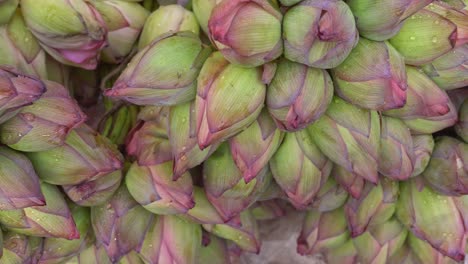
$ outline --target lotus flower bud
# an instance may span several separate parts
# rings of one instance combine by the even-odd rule
[[[347,170],[340,166],[335,164],[331,172],[331,176],[354,198],[359,199],[363,190],[365,185],[365,181],[364,178],[354,173],[350,172],[347,171]]]
[[[293,133],[287,133],[282,144],[270,161],[270,167],[275,180],[288,197],[288,199],[297,209],[303,209],[310,205],[322,186],[325,184],[332,168],[332,163],[319,149],[309,134],[304,131]]]
[[[104,248],[101,243],[101,245],[92,245],[92,246],[85,249],[77,256],[76,262],[79,264],[110,264],[112,263],[107,255],[107,254]]]
[[[149,16],[144,25],[143,30],[138,43],[139,50],[142,50],[146,46],[150,44],[153,40],[162,35],[169,32],[175,33],[185,31],[190,31],[199,36],[199,26],[197,20],[192,12],[179,5],[168,5],[166,6],[161,6]]]
[[[432,2],[433,0],[409,0],[385,1],[349,0],[347,3],[351,9],[356,19],[356,24],[361,36],[376,41],[381,41],[386,40],[396,35],[404,23],[406,19]]]
[[[379,166],[379,172],[383,175],[395,180],[406,180],[412,175],[414,168],[414,154],[412,137],[409,130],[401,120],[390,117],[382,117],[381,122],[381,136],[379,158],[380,163]]]
[[[463,259],[465,254],[466,233],[466,229],[463,218],[453,198],[448,196],[444,196],[440,195],[426,187],[422,186],[421,179],[416,178],[405,182],[400,183],[400,195],[396,209],[396,214],[401,223],[404,225],[417,237],[428,242],[434,248],[443,254],[455,260],[459,261]]]
[[[108,202],[100,206],[91,207],[91,223],[98,242],[102,243],[112,263],[116,262],[123,256],[134,250],[138,249],[143,241],[145,233],[151,223],[153,216],[133,199],[123,184]]]
[[[434,150],[426,170],[422,174],[428,185],[441,194],[453,196],[466,195],[468,194],[468,144],[451,137],[444,136],[436,139]]]
[[[198,143],[201,149],[204,149],[210,145],[223,141],[238,133],[255,121],[260,113],[265,99],[266,91],[265,85],[262,81],[262,71],[258,68],[245,68],[231,64],[217,51],[208,58],[203,67],[198,78],[198,83],[197,96],[195,104],[195,109],[197,120],[197,127]],[[231,2],[226,0],[224,3]]]
[[[39,263],[40,252],[42,245],[42,238],[36,237],[30,237],[12,232],[5,232],[3,239],[3,255],[1,259],[2,263],[14,264],[27,263]]]
[[[267,106],[269,111],[280,129],[290,131],[296,131],[304,128],[308,125],[317,120],[325,112],[333,97],[333,83],[328,73],[324,70],[308,67],[304,65],[290,61],[282,58],[278,64],[278,68],[274,77],[267,91]]]
[[[331,249],[324,252],[323,253],[325,257],[326,263],[335,264],[353,264],[358,263],[357,256],[357,252],[352,241],[352,239],[349,239],[348,241],[336,247],[332,247]]]
[[[198,263],[220,263],[231,264],[228,253],[227,245],[225,240],[217,237],[216,236],[206,232],[203,232],[202,237],[202,245],[200,249],[200,253],[198,257]]]
[[[230,1],[222,1],[213,8],[208,24],[209,37],[217,49],[232,63],[243,65],[247,67],[255,67],[274,60],[282,54],[283,48],[281,36],[282,18],[282,14],[267,0],[232,0]]]
[[[108,32],[107,36],[108,46],[102,50],[102,61],[109,63],[119,63],[130,53],[142,30],[149,13],[144,7],[136,3],[118,0],[107,0],[103,1],[93,1],[92,4],[97,11],[101,14]]]
[[[415,160],[414,169],[413,173],[411,177],[419,175],[425,170],[428,164],[432,154],[434,147],[434,140],[432,135],[417,135],[412,137],[413,144],[414,160]]]
[[[339,98],[335,97],[324,115],[307,129],[312,136],[316,145],[330,160],[345,168],[347,171],[355,173],[369,181],[377,184],[378,178],[377,168],[380,138],[380,120],[376,111],[364,110],[346,102]]]
[[[1,142],[17,150],[30,152],[45,151],[63,145],[70,131],[84,122],[86,117],[75,100],[69,94],[68,90],[64,87],[57,83],[49,81],[44,81],[47,91],[36,101],[31,105],[23,107],[17,115],[1,125],[0,130],[0,138]]]
[[[219,237],[229,240],[233,242],[243,250],[248,252],[257,253],[260,251],[261,243],[259,231],[257,222],[254,217],[250,210],[245,210],[239,214],[236,218],[232,219],[226,224],[219,224],[211,225],[207,224],[203,225],[204,229],[213,234]]]
[[[316,208],[320,212],[326,212],[334,210],[342,206],[346,202],[348,198],[348,194],[346,190],[342,187],[330,176],[325,183],[320,189],[316,196],[312,207]]]
[[[193,12],[201,28],[205,33],[205,34],[209,35],[208,26],[208,22],[212,12],[213,8],[223,0],[193,0]]]
[[[13,67],[24,73],[36,76],[43,79],[47,79],[46,58],[46,52],[40,47],[39,43],[26,26],[20,11],[13,12],[10,22],[0,27],[0,65],[8,65]],[[13,1],[9,0],[0,5],[0,25],[1,21],[4,17],[1,13],[8,3],[15,2],[18,4],[18,0]]]
[[[353,239],[354,244],[357,250],[359,258],[362,263],[387,263],[388,259],[404,245],[408,232],[399,222],[397,219],[392,219],[384,223],[371,228],[360,236]]]
[[[436,1],[425,8],[419,11],[407,19],[399,31],[389,42],[404,56],[406,64],[415,65],[421,65],[426,64],[452,50],[455,46],[459,46],[468,42],[468,15],[454,9],[440,1]]]
[[[45,238],[43,242],[42,252],[40,256],[39,263],[50,264],[58,263],[63,263],[72,256],[77,254],[89,246],[89,245],[92,240],[92,233],[90,221],[89,216],[89,209],[82,207],[77,206],[73,206],[71,209],[72,216],[76,224],[76,226],[80,236],[79,239],[71,240],[67,240],[60,238]]]
[[[173,156],[174,164],[174,180],[176,180],[188,170],[199,165],[204,161],[216,150],[217,146],[216,144],[208,147],[203,150],[200,149],[197,143],[196,126],[195,105],[192,101],[191,103],[181,104],[171,108],[169,116],[169,125],[168,134]]]
[[[458,262],[445,256],[435,249],[428,243],[425,241],[420,239],[415,236],[409,232],[407,242],[412,252],[412,257],[413,259],[411,263],[424,264],[455,264],[460,262]]]
[[[66,203],[57,187],[44,183],[40,184],[41,191],[45,198],[45,205],[28,207],[23,209],[11,210],[0,210],[0,223],[6,228],[17,233],[32,236],[62,238],[70,240],[81,238],[70,211]]]
[[[4,146],[0,146],[0,182],[2,183],[2,187],[0,191],[0,210],[20,209],[32,206],[40,206],[45,205],[45,199],[39,187],[39,180],[30,161],[22,154]]]
[[[122,178],[122,170],[118,170],[93,180],[88,180],[80,183],[76,185],[64,185],[63,187],[64,191],[69,198],[75,203],[81,206],[95,206],[100,205],[104,203],[111,198],[120,185]]]
[[[39,176],[43,180],[49,183],[59,185],[71,185],[78,184],[87,180],[94,180],[109,174],[122,168],[123,159],[122,155],[110,141],[85,125],[80,126],[71,131],[66,140],[64,145],[47,151],[27,153],[31,160]]]
[[[466,44],[456,48],[442,56],[434,60],[430,63],[422,66],[423,71],[442,89],[447,90],[461,88],[468,85],[468,78],[465,77],[468,73],[468,44]]]
[[[185,213],[190,209],[194,207],[193,190],[193,185],[191,175],[187,172],[182,175],[177,181],[173,181],[172,168],[172,162],[167,162],[162,164],[150,166],[140,166],[136,163],[133,163],[126,176],[126,184],[130,193],[138,203],[151,212],[157,214],[170,214]]]
[[[208,199],[205,192],[203,188],[195,186],[193,188],[193,196],[195,204],[193,208],[188,211],[185,215],[180,215],[180,217],[185,217],[188,219],[201,224],[215,224],[224,223],[225,221],[215,207],[211,203]]]
[[[322,213],[314,210],[312,211],[308,211],[303,223],[301,232],[297,241],[297,252],[302,255],[310,255],[318,253],[324,250],[340,246],[347,241],[349,237],[349,233],[347,229],[346,221],[343,209],[341,208],[331,211]]]
[[[387,42],[375,42],[362,38],[344,62],[332,70],[332,76],[335,82],[335,87],[339,96],[359,107],[381,111],[403,107],[406,102],[407,79],[403,57]]]
[[[175,105],[192,100],[195,96],[196,84],[195,80],[204,62],[212,50],[202,43],[195,34],[188,32],[182,32],[174,34],[166,34],[159,37],[134,56],[126,68],[114,84],[113,88],[105,92],[105,95],[114,98],[122,99],[131,103],[139,105]]]
[[[202,229],[200,225],[180,218],[176,216],[170,216],[168,215],[162,216],[157,215],[152,222],[146,234],[140,249],[137,250],[145,263],[197,263],[196,260],[200,251],[202,238]]]
[[[285,215],[286,211],[285,204],[283,204],[280,200],[276,199],[272,200],[264,201],[260,201],[251,206],[250,209],[255,219],[260,220],[274,220]]]
[[[350,198],[345,206],[345,211],[348,224],[352,237],[357,237],[366,231],[370,227],[381,224],[385,222],[392,217],[395,211],[396,203],[398,195],[398,183],[384,178],[382,178],[377,186],[367,183],[364,188],[362,195],[359,199]]]
[[[453,125],[457,120],[456,112],[453,105],[445,92],[437,87],[438,86],[423,73],[413,67],[406,67],[408,79],[407,102],[402,108],[387,111],[383,114],[390,116],[400,118],[411,129],[413,133],[420,134],[430,134]]]
[[[459,137],[463,139],[467,144],[468,142],[468,99],[466,99],[459,109],[459,120],[457,124],[455,126],[455,130]]]
[[[277,129],[274,122],[266,110],[264,109],[256,120],[245,130],[233,137],[229,139],[229,144],[232,156],[236,165],[242,173],[245,181],[249,182],[256,177],[263,168],[268,165],[268,162],[277,150],[283,139],[284,134]]]
[[[21,10],[24,16],[25,21],[31,31],[39,41],[44,50],[45,50],[58,61],[64,64],[92,70],[96,68],[100,51],[106,44],[106,26],[101,16],[93,6],[89,2],[81,0],[72,2],[63,0],[47,0],[43,1],[29,0],[21,1]]]
[[[7,24],[10,20],[14,14],[18,6],[19,2],[19,0],[3,0],[1,1],[0,2],[0,25]]]
[[[208,199],[221,215],[225,221],[228,221],[255,202],[260,195],[267,188],[271,181],[271,175],[268,171],[268,167],[264,167],[252,180],[246,183],[241,172],[236,165],[230,150],[228,144],[224,143],[203,163],[203,181],[206,194]]]
[[[0,67],[0,124],[6,121],[17,114],[21,109],[21,107],[28,105],[39,99],[42,94],[46,91],[45,84],[39,80],[33,77],[23,75],[9,68],[4,67]]]
[[[291,8],[285,13],[283,24],[285,57],[290,60],[304,64],[312,67],[326,69],[337,67],[347,58],[351,51],[356,45],[359,38],[353,15],[346,2],[335,0],[306,0]]]

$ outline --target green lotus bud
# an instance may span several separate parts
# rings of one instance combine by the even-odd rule
[[[326,249],[329,249],[340,246],[348,240],[349,234],[343,209],[343,207],[335,210],[321,213],[317,211],[308,211],[303,223],[301,232],[297,241],[297,252],[302,255],[310,255],[318,253]]]
[[[209,34],[208,27],[208,22],[212,12],[213,8],[223,0],[193,0],[193,12],[201,28],[207,35]]]
[[[444,136],[436,139],[433,153],[426,169],[422,174],[428,185],[441,194],[453,196],[466,195],[468,194],[468,144],[451,137]]]
[[[3,239],[3,255],[1,258],[1,263],[10,264],[37,263],[39,263],[40,251],[43,245],[43,239],[38,237],[30,237],[12,232],[5,232]]]
[[[304,131],[293,133],[287,133],[281,145],[278,150],[272,158],[270,162],[270,167],[275,180],[288,197],[288,199],[297,209],[303,209],[310,205],[322,186],[325,184],[332,168],[332,163],[318,148],[316,143],[308,133]]]
[[[465,99],[463,103],[459,108],[459,120],[457,124],[455,126],[455,130],[459,137],[463,139],[467,144],[468,142],[468,99]]]
[[[225,240],[217,237],[216,236],[206,232],[203,232],[202,239],[202,245],[200,249],[200,253],[198,257],[198,263],[222,263],[231,264],[228,253],[227,245]]]
[[[34,236],[60,238],[71,240],[81,238],[70,211],[58,188],[52,185],[41,183],[40,185],[41,191],[45,198],[45,205],[39,206],[33,206],[22,209],[12,210],[0,210],[0,222],[2,226],[14,232],[30,236]]]
[[[267,106],[269,111],[280,129],[288,131],[296,131],[304,128],[319,118],[324,114],[333,97],[333,83],[328,73],[324,70],[308,67],[304,65],[290,61],[286,59],[281,59],[273,79],[268,88],[267,93]]]
[[[213,8],[208,24],[209,37],[216,48],[232,63],[243,65],[247,67],[254,67],[259,66],[276,59],[282,54],[283,46],[281,36],[281,27],[282,15],[270,1],[266,0],[232,0],[230,1],[222,1]]]
[[[358,262],[357,257],[357,252],[355,247],[352,241],[352,239],[349,239],[348,241],[336,247],[333,247],[329,250],[327,250],[323,253],[325,257],[326,263],[335,264],[354,264]]]
[[[408,244],[412,250],[413,259],[412,263],[421,264],[455,264],[459,262],[449,258],[445,256],[435,249],[427,242],[414,236],[413,234],[409,233],[408,236]]]
[[[219,52],[215,52],[208,58],[203,67],[198,78],[198,83],[197,96],[195,104],[195,109],[197,120],[197,126],[198,144],[202,150],[210,145],[226,140],[241,131],[255,121],[260,113],[264,103],[266,91],[265,85],[262,81],[262,73],[260,68],[245,68],[231,64]]]
[[[211,204],[206,195],[204,190],[200,187],[194,186],[193,189],[193,195],[195,204],[193,208],[188,211],[185,215],[180,215],[180,217],[186,217],[186,218],[201,224],[215,224],[224,223],[224,220],[215,207]]]
[[[161,36],[156,39],[134,56],[126,68],[114,84],[112,89],[105,91],[105,95],[114,98],[122,99],[131,103],[139,105],[174,105],[189,101],[195,97],[196,83],[195,81],[204,62],[212,50],[202,43],[196,35],[190,32],[180,32],[173,34],[166,34]]]
[[[401,223],[407,227],[417,237],[428,242],[435,249],[445,255],[458,261],[463,260],[465,253],[466,229],[461,213],[452,197],[440,195],[428,188],[422,185],[421,179],[416,178],[400,183],[400,195],[396,209],[396,214]]]
[[[71,185],[78,184],[87,180],[94,180],[121,169],[123,165],[123,159],[122,155],[112,143],[106,138],[100,135],[89,127],[85,125],[81,125],[70,132],[63,146],[58,147],[45,151],[28,153],[28,156],[31,160],[39,177],[46,182],[59,185]]]
[[[136,163],[132,164],[126,176],[126,184],[130,193],[138,203],[151,212],[157,214],[172,214],[185,213],[189,210],[194,207],[193,190],[193,185],[191,176],[189,172],[184,173],[177,181],[173,181],[172,166],[172,162],[167,162],[162,164],[150,166],[140,166]]]
[[[305,0],[287,10],[283,23],[283,31],[285,57],[290,60],[305,64],[311,67],[326,69],[337,67],[347,58],[351,51],[356,45],[359,38],[353,15],[347,4],[343,1],[331,0]]]
[[[274,220],[286,214],[286,209],[285,204],[281,203],[281,201],[277,199],[274,200],[262,201],[260,201],[255,203],[250,209],[252,213],[256,220]]]
[[[396,35],[404,23],[406,19],[433,1],[434,0],[408,0],[386,1],[349,0],[347,3],[356,18],[356,24],[359,31],[360,35],[371,40],[380,41],[386,40]]]
[[[348,171],[342,167],[338,165],[334,164],[333,168],[331,172],[331,176],[355,199],[359,199],[365,185],[365,181],[364,178],[354,173]]]
[[[381,136],[379,156],[379,172],[383,175],[395,180],[406,180],[412,175],[414,168],[414,153],[412,137],[409,130],[401,120],[389,117],[381,117]]]
[[[411,177],[419,175],[425,170],[428,164],[432,154],[434,147],[434,140],[432,135],[418,135],[412,136],[413,144],[413,148],[415,159],[414,169],[413,173]]]
[[[335,82],[335,87],[339,96],[352,103],[363,108],[378,110],[386,110],[404,107],[406,102],[407,92],[407,79],[403,57],[387,42],[378,42],[367,40],[362,38],[344,62],[332,70],[332,76]]]
[[[105,252],[104,246],[95,244],[85,249],[81,252],[80,253],[75,260],[77,262],[71,262],[74,264],[110,264],[112,263],[107,255],[106,250]]]
[[[342,187],[331,177],[329,177],[325,184],[321,187],[315,198],[313,205],[319,212],[326,212],[334,210],[342,206],[346,202],[348,198],[348,194],[346,190]]]
[[[348,224],[352,237],[356,237],[362,234],[370,227],[381,224],[385,222],[392,217],[395,211],[398,194],[398,182],[392,181],[386,178],[382,178],[377,186],[367,183],[366,183],[360,199],[350,198],[345,206],[345,211]]]
[[[307,129],[312,136],[315,143],[321,151],[332,161],[346,169],[347,171],[355,173],[369,181],[377,184],[378,178],[377,168],[380,138],[380,120],[376,111],[363,110],[337,97],[335,97],[324,115]]]
[[[104,1],[93,1],[92,4],[101,15],[107,28],[108,32],[107,36],[108,46],[102,50],[102,61],[109,63],[120,63],[131,51],[138,38],[148,16],[149,12],[137,3],[115,0],[108,0]]]
[[[173,33],[185,31],[190,31],[199,36],[199,26],[197,20],[192,12],[179,5],[167,5],[160,7],[149,16],[145,23],[139,40],[138,47],[141,50],[155,39],[160,36],[171,31]]]
[[[0,25],[7,24],[14,15],[19,3],[19,0],[2,0],[4,1],[0,1]]]

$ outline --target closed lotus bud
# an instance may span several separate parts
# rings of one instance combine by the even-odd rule
[[[379,158],[380,163],[379,166],[379,172],[383,175],[395,180],[406,180],[412,175],[414,168],[414,156],[413,141],[409,130],[401,120],[390,117],[382,117],[381,122],[381,136]]]
[[[392,181],[385,178],[382,178],[377,186],[367,183],[364,188],[362,195],[359,199],[351,198],[348,201],[345,206],[345,211],[348,224],[352,237],[356,237],[362,234],[369,228],[383,223],[392,217],[395,211],[398,194],[398,182]]]
[[[320,212],[326,212],[334,210],[342,206],[347,201],[348,197],[348,192],[331,177],[329,177],[325,184],[321,187],[315,198],[313,205],[314,208]]]
[[[412,135],[414,156],[415,160],[414,169],[412,177],[419,175],[425,170],[428,164],[432,154],[434,147],[434,140],[432,135],[417,135],[413,136]]]
[[[355,173],[373,183],[377,183],[378,179],[377,165],[378,163],[380,136],[380,121],[377,112],[361,109],[337,97],[335,97],[324,115],[316,122],[307,128],[315,143],[321,151],[324,154],[332,161],[350,172]]]
[[[114,84],[112,89],[105,91],[105,95],[113,98],[120,99],[139,105],[174,105],[189,101],[195,98],[196,90],[196,79],[204,62],[212,50],[202,43],[196,35],[190,32],[180,32],[173,34],[167,34],[160,36],[134,56],[123,72]]]
[[[265,85],[262,81],[262,71],[258,68],[246,68],[230,64],[219,52],[215,52],[208,58],[203,67],[198,78],[198,85],[195,109],[197,120],[197,126],[198,144],[202,150],[210,145],[226,140],[241,131],[255,121],[260,113],[264,103],[266,93],[266,89]],[[231,2],[226,0],[224,3]]]
[[[358,253],[359,259],[362,263],[387,263],[391,256],[395,254],[404,245],[408,232],[399,222],[397,219],[391,219],[386,222],[371,228],[360,236],[352,239]]]
[[[149,13],[145,8],[137,3],[135,3],[119,0],[107,0],[103,1],[95,1],[91,3],[101,15],[108,31],[107,37],[108,45],[102,51],[102,61],[109,63],[119,63],[130,53],[142,30]]]
[[[233,137],[229,139],[229,144],[232,156],[236,165],[242,173],[245,181],[249,182],[256,177],[263,168],[268,165],[268,162],[277,150],[283,139],[284,134],[278,130],[274,122],[266,110],[264,109],[256,120],[245,130]]]
[[[60,238],[71,240],[80,238],[80,235],[67,204],[63,198],[62,195],[57,187],[41,182],[40,187],[45,199],[45,205],[28,207],[23,209],[11,210],[0,210],[0,224],[7,229],[17,233],[32,236]]]
[[[89,209],[77,206],[73,206],[71,209],[72,216],[76,224],[77,229],[80,235],[79,239],[72,240],[68,240],[61,238],[45,238],[43,241],[43,245],[41,255],[38,263],[45,264],[57,264],[64,263],[73,256],[78,254],[89,246],[93,239],[89,215]]]
[[[326,69],[337,67],[347,58],[351,51],[356,45],[359,38],[353,15],[346,2],[335,0],[306,0],[301,2],[287,11],[284,17],[283,26],[283,30],[285,57],[290,60],[302,63],[312,67]]]
[[[453,196],[468,195],[468,144],[451,137],[444,136],[436,139],[433,153],[426,169],[422,174],[428,185],[441,194]]]
[[[14,14],[16,9],[17,9],[19,2],[19,0],[4,0],[0,1],[0,25],[7,24],[11,18]]]
[[[40,251],[43,244],[42,238],[36,237],[30,237],[12,232],[5,232],[3,236],[3,255],[0,262],[8,264],[39,263]]]
[[[118,170],[93,180],[88,180],[75,185],[64,185],[62,186],[65,193],[73,202],[81,206],[95,206],[100,205],[104,203],[111,198],[120,185],[122,178],[122,170]]]
[[[286,208],[284,203],[278,199],[273,199],[275,200],[261,201],[260,201],[254,204],[250,209],[256,220],[274,220],[285,215],[286,215]]]
[[[355,199],[359,199],[364,188],[366,182],[364,178],[354,173],[348,171],[340,166],[335,164],[331,172],[331,175],[336,181],[338,183]]]
[[[45,205],[45,199],[39,187],[39,180],[30,161],[22,154],[16,151],[10,149],[4,146],[0,146],[0,180],[2,187],[0,191],[0,210],[20,209],[32,206],[40,206]]]
[[[235,217],[235,218],[224,224],[219,224],[211,225],[207,224],[203,225],[204,229],[213,234],[217,236],[233,242],[241,249],[248,252],[255,253],[259,253],[261,247],[261,243],[260,236],[258,228],[258,224],[254,216],[250,210],[245,210]]]
[[[409,18],[405,22],[399,31],[394,37],[390,39],[390,43],[402,54],[407,64],[414,65],[421,65],[426,64],[452,50],[455,46],[459,46],[468,42],[468,15],[452,8],[446,4],[440,1],[435,2],[420,10]]]
[[[12,13],[12,17],[8,24],[0,26],[0,65],[8,65],[13,67],[24,73],[36,76],[42,79],[48,79],[46,65],[46,52],[40,47],[39,43],[29,30],[26,25],[20,11],[18,10]],[[12,1],[9,0],[0,5],[0,25],[1,21],[4,17],[1,13],[4,9],[4,5]],[[17,5],[19,0],[15,0]]]
[[[41,81],[33,77],[27,76],[6,67],[0,67],[0,124],[6,121],[17,114],[21,109],[21,108],[30,104],[37,100],[46,91],[45,84]]]
[[[0,138],[1,142],[17,150],[29,152],[45,151],[63,145],[70,132],[85,121],[86,117],[75,100],[69,94],[68,90],[60,84],[49,81],[44,81],[47,91],[36,101],[31,105],[23,107],[17,115],[1,125],[0,130]]]
[[[56,148],[45,151],[28,153],[28,156],[31,160],[40,178],[46,182],[58,185],[71,185],[78,184],[87,180],[94,180],[121,169],[123,165],[123,159],[122,155],[110,141],[96,132],[86,125],[83,125],[71,131],[66,140],[64,145]]]
[[[346,242],[349,238],[349,234],[343,209],[343,207],[335,210],[327,212],[309,211],[307,213],[303,223],[301,232],[297,241],[297,252],[302,255],[311,255],[319,253],[325,250],[329,250],[339,246]]]
[[[79,264],[110,264],[112,263],[109,258],[107,254],[103,245],[99,245],[92,245],[92,246],[85,249],[76,257],[75,261]]]
[[[209,157],[216,149],[218,145],[213,145],[201,150],[198,145],[196,130],[195,104],[193,102],[189,103],[181,104],[171,108],[169,116],[169,123],[168,134],[173,156],[174,166],[173,170],[174,174],[174,180],[176,180],[188,170],[199,165]]]
[[[468,99],[466,99],[460,107],[459,110],[459,118],[458,122],[455,126],[455,130],[459,137],[465,141],[465,143],[468,143]]]
[[[195,222],[202,224],[215,224],[224,223],[225,221],[215,207],[211,203],[208,199],[204,189],[200,187],[194,186],[193,189],[193,196],[195,204],[193,208],[189,210],[186,214],[178,216],[184,217]]]
[[[242,173],[236,165],[230,150],[228,144],[224,143],[203,163],[203,181],[206,194],[208,199],[218,211],[225,221],[229,221],[233,217],[237,215],[254,203],[263,192],[267,188],[271,181],[271,174],[268,170],[268,167],[264,167],[252,180],[247,183],[244,179]]]
[[[404,23],[406,19],[432,2],[434,0],[409,0],[387,1],[348,0],[347,3],[351,9],[356,19],[356,24],[361,36],[371,40],[380,41],[386,40],[396,35]]]
[[[270,162],[270,167],[275,180],[288,197],[288,199],[297,209],[304,209],[312,203],[315,197],[327,180],[330,174],[333,164],[318,148],[316,144],[309,134],[304,131],[293,133],[287,133],[281,145],[278,150],[272,158]]]
[[[430,134],[453,125],[456,121],[457,117],[454,107],[446,93],[442,90],[431,80],[423,73],[413,67],[406,67],[408,79],[407,102],[402,108],[385,111],[384,114],[390,116],[399,118],[411,129],[413,133],[420,134]]]
[[[158,215],[152,222],[146,234],[140,249],[137,250],[144,261],[149,264],[168,263],[176,263],[180,264],[189,263],[197,263],[197,258],[200,253],[202,237],[202,229],[200,225],[180,218],[176,216],[172,216],[166,215],[162,216]]]
[[[321,117],[325,112],[333,97],[333,83],[327,71],[308,67],[305,65],[293,62],[282,58],[278,64],[278,68],[272,81],[268,87],[266,101],[268,109],[280,129],[288,131],[296,131],[304,128]]]
[[[126,184],[129,191],[133,198],[146,209],[155,214],[176,214],[185,213],[190,209],[194,207],[193,190],[193,185],[190,173],[186,172],[176,181],[173,180],[172,167],[172,162],[167,162],[162,164],[150,166],[140,166],[136,163],[133,163],[126,175]]]
[[[202,237],[202,245],[200,249],[200,253],[198,257],[197,263],[218,263],[231,264],[228,252],[226,241],[216,236],[206,232],[203,232]]]
[[[139,205],[131,196],[123,184],[108,202],[99,206],[91,207],[91,221],[97,242],[101,243],[105,249],[112,263],[116,263],[119,259],[133,250],[138,250],[141,246],[146,232],[153,218],[152,214]]]
[[[412,255],[412,262],[407,264],[455,264],[460,262],[458,262],[445,256],[431,246],[430,244],[423,240],[416,237],[410,232],[407,240],[408,245],[411,249]]]
[[[193,0],[192,2],[193,8],[193,12],[201,28],[207,35],[209,34],[208,27],[208,22],[212,12],[213,8],[218,4],[224,0]]]
[[[106,26],[101,16],[93,6],[89,2],[81,0],[76,1],[54,0],[39,1],[34,0],[21,1],[21,10],[24,16],[25,21],[31,31],[39,41],[44,50],[45,50],[58,61],[64,64],[92,70],[96,68],[100,51],[106,44]]]
[[[443,196],[438,194],[427,187],[422,186],[421,179],[416,178],[405,182],[400,183],[400,195],[396,209],[396,214],[401,223],[404,225],[417,237],[428,242],[431,246],[444,255],[458,261],[463,260],[466,240],[466,228],[464,224],[464,219],[453,198],[448,196]]]
[[[348,241],[336,247],[332,247],[330,250],[326,250],[323,254],[327,263],[332,264],[353,264],[358,263],[357,257],[358,258],[356,249],[351,238]]]
[[[403,57],[387,42],[376,42],[362,38],[344,62],[332,70],[332,75],[338,95],[348,101],[360,107],[375,110],[386,110],[404,107],[406,102],[407,92],[407,77]]]
[[[468,78],[466,78],[468,71],[468,43],[452,50],[453,51],[449,52],[434,60],[430,63],[422,66],[423,71],[442,89],[447,90],[461,88],[468,85]]]
[[[232,63],[243,65],[247,67],[255,67],[274,60],[282,54],[283,46],[281,37],[282,15],[278,9],[268,0],[232,0],[230,1],[222,1],[213,8],[208,24],[209,37],[216,48]]]
[[[160,7],[149,16],[144,25],[143,30],[139,39],[138,47],[140,51],[146,46],[150,44],[153,40],[162,35],[169,32],[175,33],[185,31],[190,31],[199,36],[199,26],[197,20],[192,12],[179,5],[167,5]]]

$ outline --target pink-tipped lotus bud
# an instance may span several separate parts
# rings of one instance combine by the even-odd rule
[[[348,199],[348,192],[331,177],[329,177],[325,184],[321,187],[315,198],[313,205],[314,209],[316,209],[320,212],[328,212],[336,209],[342,207]]]
[[[432,135],[416,135],[412,137],[413,143],[414,159],[415,157],[414,169],[413,173],[411,177],[417,176],[421,174],[426,168],[430,160],[435,144]]]
[[[355,199],[359,199],[364,188],[366,182],[364,178],[354,173],[348,171],[344,168],[340,166],[335,164],[331,172],[331,176]]]
[[[193,10],[194,16],[195,14],[196,19],[200,25],[201,29],[208,35],[209,34],[208,27],[208,22],[211,15],[214,7],[218,4],[224,0],[192,0]]]

